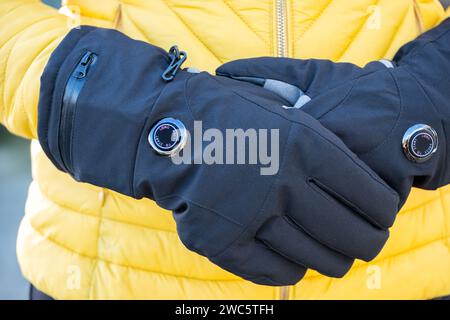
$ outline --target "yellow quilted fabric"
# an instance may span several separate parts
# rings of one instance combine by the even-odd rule
[[[356,262],[349,274],[342,279],[327,278],[312,271],[295,287],[277,288],[254,285],[220,269],[204,258],[185,249],[178,239],[171,215],[148,200],[137,201],[107,190],[76,182],[54,168],[35,139],[32,144],[33,179],[18,237],[17,252],[22,272],[37,288],[58,299],[167,299],[270,299],[393,298],[430,298],[450,294],[450,186],[434,191],[414,190],[392,229],[391,237],[381,254],[371,263]],[[232,59],[279,54],[279,1],[271,0],[121,0],[68,0],[62,13],[80,12],[82,23],[115,28],[131,36],[168,49],[174,43],[189,52],[188,64],[211,72],[220,64]],[[304,58],[315,57],[363,64],[374,59],[391,58],[400,46],[441,21],[446,14],[437,0],[286,0],[281,2],[284,8],[282,16],[285,23],[286,53],[289,57]],[[1,0],[0,8],[0,120],[11,132],[32,139],[36,138],[36,127],[39,78],[50,54],[77,18],[65,16],[35,0]]]

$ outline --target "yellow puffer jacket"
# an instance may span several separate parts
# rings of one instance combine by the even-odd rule
[[[434,191],[414,190],[392,229],[391,237],[381,254],[371,263],[357,262],[344,279],[331,279],[312,271],[296,286],[283,288],[260,286],[245,281],[217,267],[204,258],[185,249],[177,237],[171,215],[148,200],[137,201],[107,190],[76,182],[56,169],[45,156],[37,141],[32,141],[33,179],[18,237],[17,252],[23,275],[42,291],[58,299],[148,298],[153,299],[211,299],[246,298],[250,299],[407,298],[431,298],[450,294],[450,186]],[[81,23],[116,28],[135,38],[147,41],[167,49],[175,43],[189,53],[188,65],[211,71],[222,63],[233,59],[265,55],[304,58],[315,57],[363,64],[373,59],[391,58],[400,46],[441,21],[446,15],[438,0],[192,0],[69,0],[62,11],[70,18],[34,0],[0,0],[0,120],[11,132],[35,140],[40,75],[52,51],[77,19],[76,12],[82,15]]]

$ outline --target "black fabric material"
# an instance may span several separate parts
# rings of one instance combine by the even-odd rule
[[[31,284],[30,283],[29,294],[29,300],[54,300],[54,299],[42,292],[37,289]]]
[[[354,152],[400,194],[401,204],[405,202],[412,186],[427,189],[435,189],[450,183],[450,146],[449,142],[450,126],[450,19],[446,19],[442,24],[402,47],[394,59],[395,68],[388,68],[380,62],[372,62],[363,68],[347,63],[335,63],[325,60],[302,60],[279,58],[261,58],[237,60],[223,65],[217,70],[217,74],[236,78],[241,77],[279,80],[298,87],[313,99],[300,109],[311,115],[333,132]],[[437,131],[439,142],[438,150],[429,160],[423,163],[411,162],[404,154],[401,142],[406,130],[416,124],[427,124]],[[392,221],[383,221],[383,217],[377,217],[382,226],[386,226]],[[383,207],[384,203],[380,202],[371,209],[377,211]]]
[[[163,82],[161,75],[171,60],[161,49],[146,43],[133,40],[116,31],[82,26],[70,32],[53,54],[42,76],[38,120],[39,140],[48,156],[59,169],[66,169],[76,180],[111,189],[135,198],[147,197],[156,201],[161,207],[173,211],[179,237],[186,247],[206,257],[224,269],[256,283],[268,285],[291,285],[299,281],[309,267],[329,276],[340,277],[348,271],[355,258],[369,260],[375,257],[384,245],[398,209],[398,195],[366,165],[352,153],[338,137],[305,112],[283,109],[286,102],[275,94],[254,85],[205,73],[192,74],[180,69],[172,82]],[[245,164],[234,165],[174,164],[170,158],[157,155],[151,148],[147,139],[150,130],[158,120],[171,116],[182,121],[189,132],[193,132],[194,120],[201,120],[204,129],[214,128],[225,134],[226,129],[279,129],[280,168],[276,175],[260,175],[261,165]],[[87,52],[95,53],[97,57],[90,70],[78,99],[70,131],[65,131],[68,120],[61,111],[65,88],[70,81],[72,72]],[[70,163],[63,163],[60,141],[70,141]]]

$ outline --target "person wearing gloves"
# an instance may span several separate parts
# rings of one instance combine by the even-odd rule
[[[371,260],[378,254],[385,242],[399,206],[398,195],[358,158],[331,132],[301,110],[287,110],[283,99],[264,89],[241,81],[175,69],[180,53],[175,48],[168,53],[149,44],[131,39],[114,30],[83,26],[70,32],[52,55],[42,76],[38,120],[38,136],[44,151],[57,168],[70,174],[76,180],[107,188],[138,199],[146,197],[156,201],[158,205],[173,212],[179,237],[186,247],[207,257],[213,262],[236,275],[259,284],[279,286],[296,284],[303,276],[307,268],[312,268],[328,276],[341,277],[350,269],[354,258]],[[279,138],[270,147],[279,149],[279,171],[265,176],[251,164],[197,164],[192,161],[179,164],[173,162],[171,157],[184,150],[186,132],[193,136],[195,121],[201,121],[203,128],[217,130],[225,135],[227,129],[277,130]],[[246,145],[246,154],[251,154],[249,141]]]
[[[4,98],[0,110],[1,120],[12,132],[41,140],[32,144],[34,179],[18,238],[18,256],[23,273],[33,286],[53,298],[433,298],[450,293],[449,213],[446,209],[446,187],[433,192],[415,190],[397,217],[397,210],[404,205],[412,186],[432,190],[448,183],[449,46],[449,20],[404,46],[395,56],[400,46],[424,30],[436,26],[445,16],[437,1],[404,1],[378,6],[383,18],[378,29],[365,24],[369,3],[348,4],[349,20],[362,15],[355,30],[333,28],[330,14],[340,14],[332,2],[319,9],[315,2],[272,1],[268,7],[259,2],[248,4],[219,1],[184,6],[176,1],[156,1],[137,7],[135,3],[104,1],[92,3],[79,2],[84,24],[113,28],[123,32],[86,26],[68,32],[64,18],[35,1],[6,1],[0,4],[0,23],[10,26],[0,38]],[[279,133],[280,167],[276,175],[261,175],[258,165],[206,165],[176,164],[169,158],[185,148],[185,132],[191,132],[196,119],[207,128],[278,129]],[[240,58],[275,55],[368,63],[365,68],[327,61],[268,58],[238,60],[219,67],[217,76],[180,69],[185,55],[177,49],[161,50],[175,43],[188,54],[185,64],[212,71],[222,63]],[[159,19],[139,20],[140,12],[166,18],[163,29],[151,25]],[[314,16],[314,22],[294,17],[308,11]],[[242,41],[228,34],[232,28],[243,31]],[[210,20],[209,28],[195,28],[194,20],[200,25]],[[28,19],[13,19],[24,12],[30,13]],[[129,39],[124,33],[138,39],[148,37],[146,42]],[[371,45],[375,45],[373,52],[362,54]],[[174,223],[170,214],[153,203],[173,212]],[[327,40],[328,36],[334,37],[333,47]],[[393,62],[375,60],[394,57]],[[326,27],[330,35],[319,33]],[[167,128],[173,128],[167,141]]]

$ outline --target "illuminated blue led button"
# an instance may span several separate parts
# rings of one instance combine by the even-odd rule
[[[419,163],[422,163],[430,159],[437,150],[438,146],[438,136],[435,130],[431,127],[427,125],[423,124],[418,124],[409,128],[405,133],[402,142],[403,149],[405,154],[409,160]]]
[[[169,118],[164,118],[157,122],[152,128],[149,134],[148,139],[150,145],[158,154],[166,156],[172,156],[176,154],[185,146],[187,138],[187,134],[186,129],[183,123],[176,119],[168,117]]]

